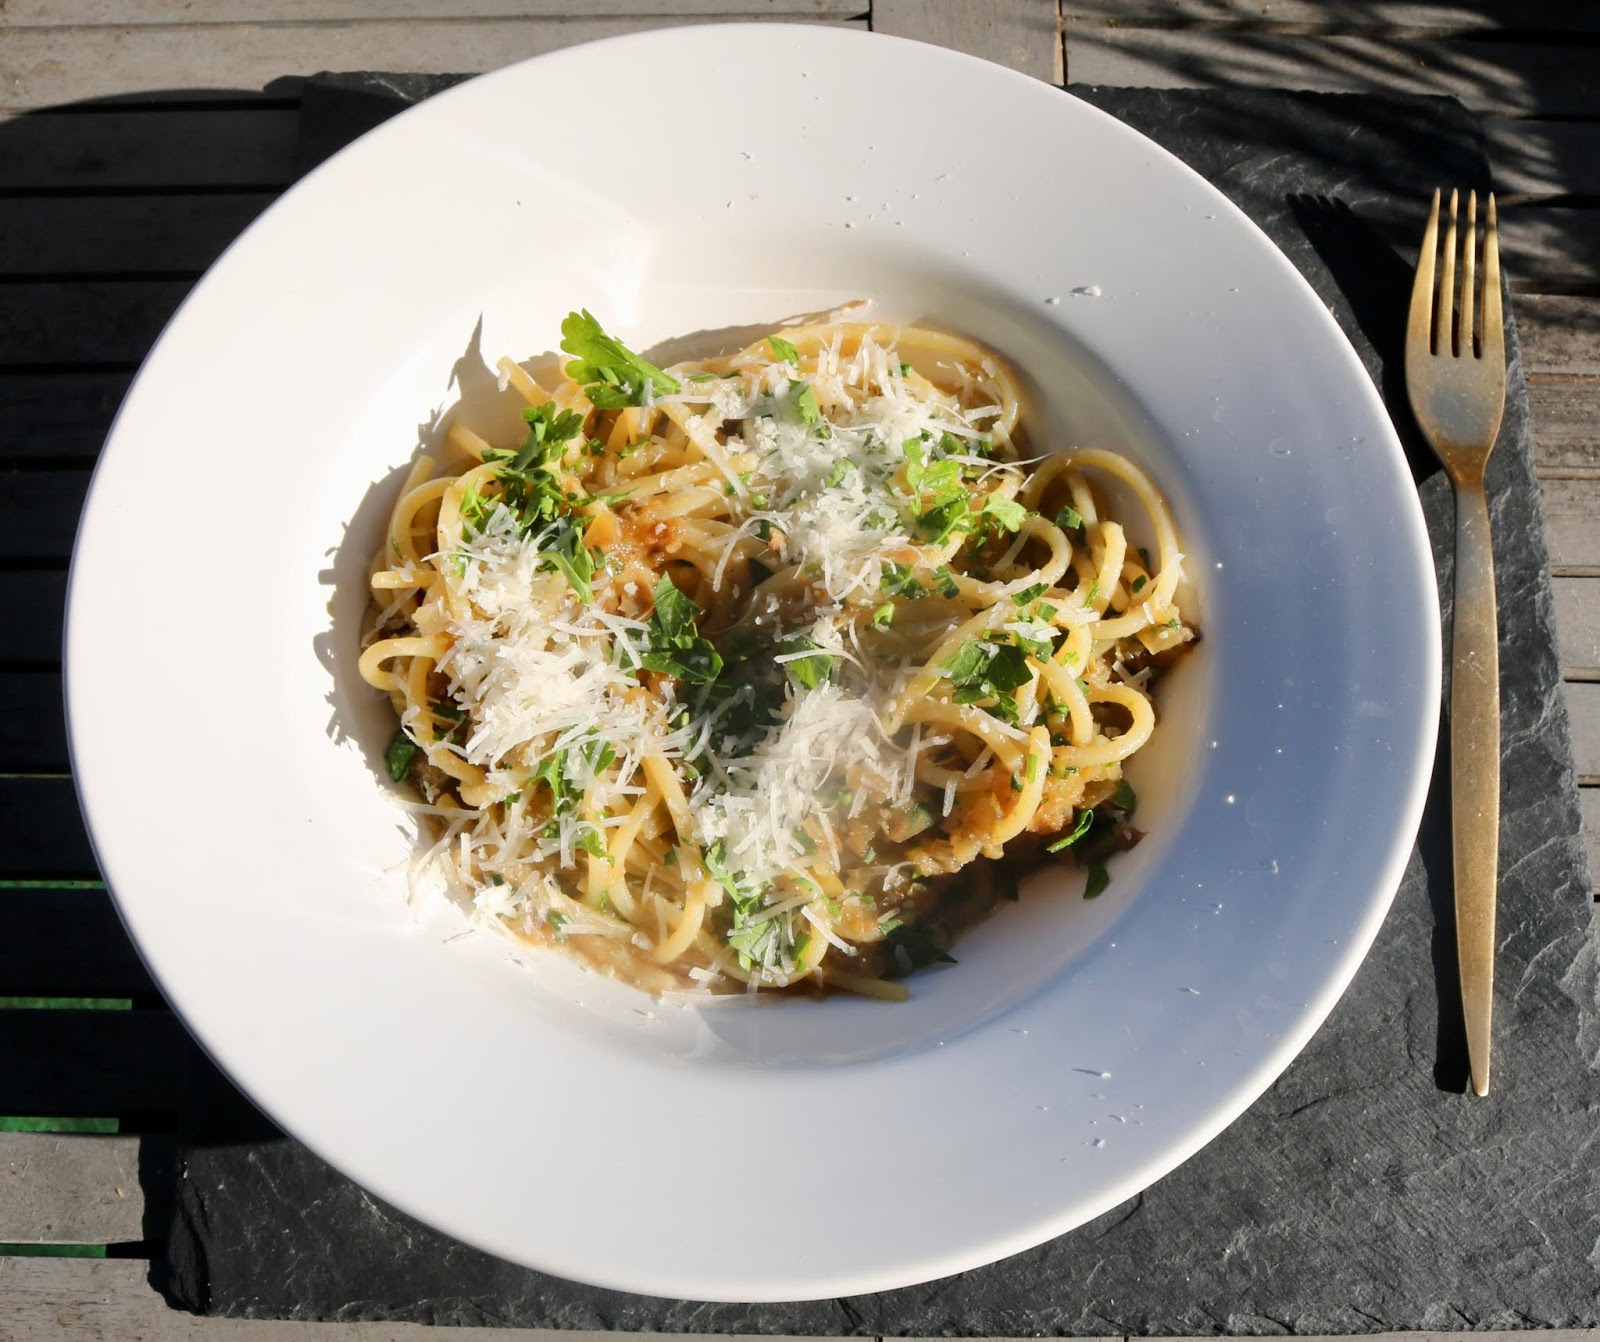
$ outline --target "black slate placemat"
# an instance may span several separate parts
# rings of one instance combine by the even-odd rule
[[[1490,472],[1501,616],[1504,775],[1495,1092],[1486,1102],[1467,1097],[1451,924],[1447,760],[1440,758],[1421,835],[1390,917],[1351,989],[1301,1056],[1250,1111],[1200,1154],[1144,1194],[1073,1233],[993,1266],[915,1288],[844,1300],[761,1306],[691,1304],[595,1290],[508,1265],[450,1240],[383,1206],[264,1122],[198,1056],[184,1122],[175,1224],[157,1282],[185,1307],[229,1315],[787,1334],[1307,1333],[1600,1324],[1600,1159],[1597,981],[1590,894],[1553,633],[1552,604],[1519,350],[1512,336],[1506,421]],[[1306,274],[1350,336],[1406,438],[1431,535],[1448,619],[1452,506],[1448,485],[1412,425],[1402,387],[1400,342],[1427,187],[1487,185],[1481,132],[1452,101],[1237,92],[1079,91],[1185,158],[1243,207]],[[334,76],[306,88],[304,165],[449,78]]]

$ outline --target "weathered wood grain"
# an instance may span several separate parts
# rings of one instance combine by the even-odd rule
[[[1502,257],[1510,285],[1514,292],[1571,286],[1600,289],[1600,211],[1583,208],[1514,205],[1500,211]]]
[[[6,705],[6,711],[0,715],[0,773],[43,774],[65,774],[69,768],[60,674],[52,672],[0,672],[0,701]]]
[[[7,284],[0,293],[6,301],[8,320],[0,323],[0,363],[20,372],[27,367],[90,365],[86,371],[101,371],[105,365],[134,365],[141,360],[195,281],[186,279],[32,281]]]
[[[62,620],[66,587],[66,574],[58,571],[0,571],[0,611],[4,611],[7,633],[3,661],[30,663],[58,663],[61,653]]]
[[[1600,578],[1555,577],[1553,584],[1558,653],[1564,671],[1589,678],[1600,677]]]
[[[151,272],[197,276],[276,198],[276,190],[209,195],[61,196],[0,198],[0,274],[12,276],[100,274],[119,277]]]
[[[0,996],[123,998],[155,992],[154,983],[138,957],[106,891],[50,888],[0,890]]]
[[[1508,17],[1523,31],[1584,33],[1600,31],[1600,12],[1591,5],[1563,0],[1519,0],[1513,16],[1492,6],[1457,3],[1418,3],[1413,0],[1062,0],[1063,19],[1069,24],[1211,23],[1268,26],[1277,29],[1299,27],[1316,31],[1413,30],[1460,32],[1498,32],[1509,26]]]
[[[486,1327],[438,1327],[401,1323],[335,1323],[202,1318],[173,1311],[148,1283],[148,1263],[128,1259],[0,1258],[0,1296],[5,1312],[0,1318],[0,1342],[37,1342],[41,1339],[58,1339],[62,1342],[615,1342],[616,1333]],[[628,1333],[630,1342],[669,1342],[674,1335]],[[1576,1334],[1542,1333],[1539,1342],[1577,1342]],[[1474,1334],[1474,1342],[1512,1342],[1511,1335]],[[767,1342],[798,1342],[777,1337]]]
[[[732,19],[757,18],[847,18],[866,13],[870,0],[595,0],[583,5],[570,0],[368,0],[208,0],[201,6],[190,0],[140,0],[136,5],[123,0],[10,0],[0,15],[0,27],[59,26],[213,25],[249,22],[363,22],[411,19],[566,18],[578,11],[588,18],[657,18],[694,15]]]
[[[4,849],[0,851],[0,879],[94,879],[99,873],[80,812],[72,780],[66,777],[17,778],[0,776],[0,833],[5,835]],[[97,904],[70,899],[58,908],[104,919]],[[0,965],[4,964],[9,953],[0,945]],[[8,915],[13,923],[20,914]],[[7,897],[0,891],[0,903]]]
[[[1536,463],[1541,468],[1600,469],[1600,378],[1569,380],[1540,380],[1531,382],[1528,391],[1535,436]]]
[[[238,99],[279,79],[330,70],[381,70],[397,72],[479,72],[576,44],[645,29],[709,22],[714,16],[653,15],[647,18],[521,18],[389,20],[354,23],[181,24],[152,27],[119,25],[13,29],[0,44],[0,105],[15,109],[159,93],[172,100]],[[843,20],[855,26],[865,26],[865,20]]]
[[[1276,87],[1358,92],[1380,87],[1387,92],[1453,95],[1479,114],[1502,116],[1600,116],[1600,82],[1570,48],[1556,43],[1525,43],[1401,37],[1297,36],[1280,33],[1071,25],[1065,35],[1067,83],[1160,87]]]
[[[0,1113],[31,1115],[114,1115],[124,1112],[155,1113],[175,1111],[179,1101],[186,1034],[173,1014],[161,1009],[105,1010],[7,1009],[0,1009]]]
[[[141,1240],[144,1199],[139,1180],[140,1138],[123,1136],[91,1136],[38,1133],[0,1133],[0,1243],[111,1244]]]
[[[193,111],[135,111],[115,108],[89,113],[40,112],[0,118],[0,181],[10,191],[115,190],[162,188],[224,188],[286,186],[293,178],[299,113],[293,108],[270,107],[255,109],[213,109],[198,115]]]
[[[1494,186],[1501,196],[1600,195],[1600,121],[1554,121],[1489,118],[1484,123]],[[1600,20],[1600,5],[1588,11]]]
[[[1600,480],[1547,479],[1540,481],[1541,497],[1551,561],[1558,573],[1564,569],[1592,569],[1600,573]]]
[[[1586,681],[1568,681],[1564,686],[1571,726],[1574,765],[1580,780],[1588,785],[1600,784],[1600,682]]]
[[[1526,293],[1514,302],[1514,314],[1522,345],[1524,370],[1532,378],[1546,375],[1600,377],[1600,297]]]
[[[1062,83],[1064,76],[1060,23],[1055,0],[874,0],[870,14],[874,31],[911,38],[982,57],[1052,83]]]
[[[91,465],[97,456],[117,410],[131,382],[132,373],[37,370],[0,372],[0,468],[25,462],[68,468]],[[173,300],[163,299],[169,310]]]
[[[90,474],[87,470],[0,470],[0,561],[28,561],[32,566],[64,564],[69,556]]]

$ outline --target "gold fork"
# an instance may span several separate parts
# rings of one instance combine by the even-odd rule
[[[1496,601],[1492,547],[1485,491],[1485,468],[1501,423],[1505,399],[1505,357],[1495,198],[1488,196],[1482,258],[1481,322],[1475,326],[1476,192],[1468,196],[1458,292],[1456,280],[1457,192],[1453,190],[1437,286],[1435,280],[1441,193],[1435,191],[1419,257],[1410,310],[1405,363],[1409,398],[1418,423],[1452,479],[1456,501],[1455,559],[1451,699],[1452,822],[1457,946],[1471,1083],[1477,1095],[1487,1095],[1490,1071],[1499,809],[1499,700]]]

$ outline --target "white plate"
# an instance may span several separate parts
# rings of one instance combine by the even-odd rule
[[[1393,896],[1418,820],[1433,747],[1440,656],[1432,571],[1410,475],[1371,383],[1312,291],[1257,230],[1196,175],[1106,115],[1010,71],[925,45],[809,27],[738,26],[662,31],[565,51],[470,82],[379,128],[288,193],[220,261],[164,333],[121,411],[97,472],[74,560],[68,628],[68,699],[77,780],[107,881],[165,993],[214,1057],[287,1130],[385,1200],[492,1253],[587,1283],[670,1296],[755,1301],[844,1295],[906,1285],[986,1263],[1063,1233],[1144,1188],[1217,1134],[1288,1065],[1348,983]],[[1034,890],[961,943],[959,967],[918,977],[908,1006],[845,1000],[703,1010],[663,1006],[544,958],[521,967],[498,937],[463,936],[451,911],[407,908],[400,875],[410,836],[374,771],[390,719],[352,669],[366,562],[397,480],[479,319],[485,357],[552,349],[561,315],[582,304],[636,346],[703,328],[760,323],[856,297],[965,330],[1009,355],[1034,386],[1036,440],[1117,442],[1152,468],[1176,505],[1201,598],[1205,644],[1167,687],[1160,746],[1137,774],[1148,841],[1115,865],[1112,889],[1091,905],[1069,888]]]

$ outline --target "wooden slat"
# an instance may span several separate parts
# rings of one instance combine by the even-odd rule
[[[1514,291],[1573,285],[1600,288],[1600,209],[1516,205],[1500,212],[1502,252],[1507,275]]]
[[[60,1116],[174,1112],[179,1104],[187,1034],[169,1011],[153,1008],[128,1010],[0,1009],[0,1113]]]
[[[1571,726],[1574,764],[1579,778],[1589,783],[1600,783],[1600,682],[1570,681],[1564,685]]]
[[[87,470],[0,470],[0,562],[15,560],[61,564],[68,559],[90,474]]]
[[[1525,371],[1532,377],[1547,375],[1570,377],[1585,376],[1600,377],[1600,298],[1590,296],[1536,295],[1518,296],[1514,306],[1515,317],[1522,345]]]
[[[89,465],[95,458],[131,381],[132,373],[99,373],[41,371],[0,373],[0,467],[19,461],[50,462],[63,467]],[[161,300],[170,312],[171,295]]]
[[[81,815],[72,780],[66,777],[0,777],[0,835],[5,835],[0,851],[0,879],[95,879],[99,874]],[[71,901],[59,907],[84,909],[98,917],[97,906]],[[5,963],[8,952],[0,945],[0,965]],[[0,902],[7,897],[0,891]]]
[[[174,100],[236,99],[285,76],[307,76],[322,70],[382,70],[402,73],[483,71],[567,46],[649,28],[709,21],[668,15],[648,18],[575,19],[389,20],[342,24],[304,23],[131,27],[126,25],[13,29],[0,46],[0,98],[10,108],[32,108],[105,97],[160,94]]]
[[[1547,121],[1492,118],[1484,121],[1494,186],[1501,195],[1600,195],[1600,121]],[[1588,11],[1600,19],[1600,5]]]
[[[293,178],[299,112],[292,108],[218,109],[202,114],[189,111],[135,111],[113,108],[91,113],[37,113],[0,119],[0,181],[10,191],[286,186]]]
[[[4,612],[6,631],[4,659],[25,662],[59,662],[67,575],[62,572],[0,571],[0,612]]]
[[[1555,577],[1553,584],[1558,653],[1562,667],[1569,672],[1589,678],[1600,677],[1600,577],[1587,578]]]
[[[1054,84],[1064,81],[1060,25],[1055,0],[874,0],[871,18],[874,31],[920,40],[982,57]]]
[[[362,0],[209,0],[202,6],[188,0],[72,0],[10,0],[0,13],[0,31],[7,27],[52,26],[214,25],[247,22],[369,22],[375,20],[523,17],[564,18],[579,10],[590,19],[621,17],[711,16],[729,18],[847,18],[867,12],[868,0],[592,0],[584,5],[571,0]]]
[[[135,275],[148,272],[182,272],[196,278],[275,198],[278,192],[272,191],[202,195],[23,197],[0,199],[0,274],[11,276],[89,274]]]
[[[1521,0],[1512,8],[1456,3],[1418,3],[1414,0],[1063,0],[1062,9],[1066,23],[1147,23],[1198,22],[1356,30],[1408,29],[1461,32],[1492,32],[1513,28],[1524,31],[1585,33],[1600,31],[1600,12],[1594,6],[1569,0]]]
[[[0,996],[121,998],[154,992],[154,986],[116,913],[109,895],[102,890],[12,888],[0,890]]]
[[[1534,430],[1537,463],[1542,468],[1600,469],[1600,378],[1566,381],[1537,381],[1530,384],[1528,390]]]
[[[0,1132],[0,1243],[113,1244],[143,1240],[144,1198],[140,1183],[140,1137],[96,1136]]]
[[[1600,517],[1600,480],[1545,479],[1540,482],[1542,503],[1551,561],[1557,568],[1579,568],[1600,571],[1600,525],[1595,524]]]
[[[0,1258],[0,1297],[6,1313],[0,1321],[0,1338],[25,1342],[48,1338],[56,1342],[617,1342],[618,1333],[492,1327],[439,1327],[405,1323],[274,1321],[198,1317],[173,1311],[149,1283],[149,1265],[132,1259]],[[1549,1331],[1539,1333],[1539,1342],[1594,1342],[1578,1334]],[[681,1342],[681,1335],[627,1333],[628,1342]],[[1525,1342],[1514,1334],[1474,1333],[1472,1342]],[[1443,1336],[1410,1335],[1407,1342],[1444,1342]],[[766,1342],[798,1342],[776,1337]]]
[[[137,364],[195,282],[190,279],[143,280],[74,280],[70,282],[21,282],[0,289],[10,320],[0,323],[0,363],[16,366]]]
[[[0,773],[38,773],[65,774],[69,768],[60,674],[51,672],[7,672],[0,675],[0,702],[5,704],[5,712],[0,714]]]
[[[1277,87],[1362,92],[1378,87],[1390,92],[1454,95],[1477,113],[1504,116],[1600,116],[1600,80],[1594,79],[1591,64],[1563,45],[1439,39],[1331,36],[1304,37],[1281,34],[1078,26],[1066,29],[1067,83],[1162,87]]]

